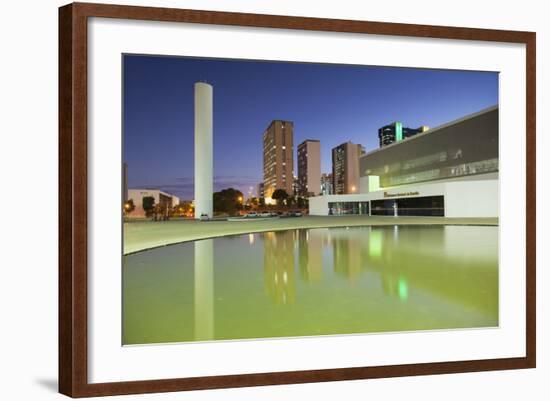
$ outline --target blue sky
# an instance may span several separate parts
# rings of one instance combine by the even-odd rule
[[[437,126],[498,103],[498,73],[324,64],[274,62],[125,55],[124,60],[124,160],[128,163],[129,187],[159,188],[185,199],[193,199],[193,86],[196,81],[205,80],[214,86],[214,190],[235,186],[246,194],[249,186],[254,186],[262,180],[262,134],[273,119],[294,121],[294,151],[303,139],[320,139],[322,172],[331,172],[331,148],[349,140],[364,145],[367,151],[378,147],[377,129],[394,121],[401,121],[404,126],[415,128],[421,125]]]

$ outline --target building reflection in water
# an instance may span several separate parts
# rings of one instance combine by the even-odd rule
[[[277,304],[294,304],[296,295],[295,280],[295,260],[294,256],[295,238],[297,235],[297,231],[291,230],[285,231],[267,232],[263,234],[264,250],[264,281],[265,289],[269,297]]]
[[[299,260],[300,275],[303,280],[309,282],[318,282],[322,280],[323,276],[322,254],[323,250],[323,239],[326,233],[326,229],[313,229],[311,230],[299,230],[298,234]]]
[[[266,293],[275,304],[295,304],[300,286],[295,277],[297,273],[303,282],[315,284],[331,282],[331,269],[336,276],[344,277],[353,285],[363,285],[358,280],[370,280],[370,285],[378,286],[386,296],[401,302],[410,302],[419,293],[435,297],[443,297],[450,302],[459,302],[465,306],[491,314],[499,306],[497,301],[487,303],[485,293],[499,291],[492,288],[487,289],[484,281],[474,281],[471,277],[480,275],[486,268],[489,275],[495,275],[489,252],[481,248],[488,243],[482,240],[478,250],[461,227],[429,226],[417,227],[396,225],[379,227],[360,227],[280,231],[258,234],[264,241],[264,287]],[[458,249],[463,249],[470,245],[471,254],[459,258]],[[494,250],[496,246],[495,239],[491,239],[489,248]],[[465,297],[465,291],[473,295]],[[420,257],[423,263],[417,263]]]
[[[194,246],[194,302],[195,308],[194,312],[195,316],[195,340],[214,340],[214,270],[213,239],[195,241]]]
[[[345,228],[339,228],[331,229],[331,238],[333,250],[334,273],[347,277],[351,280],[356,280],[360,275],[362,271],[366,270],[366,266],[363,265],[363,258],[362,254],[363,244],[363,237],[356,235],[356,230],[351,232],[346,226]],[[354,231],[355,235],[351,235]]]
[[[387,273],[381,272],[382,288],[384,293],[392,297],[397,298],[402,301],[406,302],[408,298],[408,284],[406,278],[402,276],[397,276],[391,273]]]
[[[368,260],[373,266],[373,270],[376,270],[380,276],[382,289],[386,295],[404,302],[408,301],[409,293],[408,282],[403,272],[406,270],[406,261],[400,258],[400,253],[403,250],[399,243],[399,239],[401,227],[395,224],[391,230],[386,227],[375,227],[371,226],[369,229],[369,251],[367,255]],[[398,264],[397,269],[381,268],[377,268],[381,261],[386,267],[389,262]]]
[[[464,234],[464,228],[449,226],[424,226],[420,229],[416,227],[395,225],[392,230],[382,227],[370,227],[369,263],[380,276],[382,281],[382,287],[385,293],[406,302],[410,297],[412,288],[434,296],[442,296],[449,300],[474,305],[476,309],[480,309],[475,294],[482,294],[485,290],[476,287],[484,286],[483,281],[479,283],[471,280],[484,266],[483,253],[473,248],[471,238]],[[463,292],[468,287],[472,297],[464,297]],[[464,250],[470,247],[469,255],[464,255]],[[423,264],[416,263],[421,257]],[[496,244],[488,248],[495,250]],[[465,261],[471,261],[471,263],[461,263]],[[481,295],[478,299],[485,299]],[[454,268],[460,265],[460,269]]]
[[[383,241],[382,234],[383,232],[380,230],[378,230],[374,227],[369,227],[368,242],[368,257],[374,259],[380,259],[382,256],[382,245]]]

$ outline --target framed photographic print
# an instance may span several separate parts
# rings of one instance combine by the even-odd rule
[[[79,3],[61,7],[59,13],[59,203],[59,343],[59,392],[76,397],[360,379],[535,367],[535,33],[523,32]]]

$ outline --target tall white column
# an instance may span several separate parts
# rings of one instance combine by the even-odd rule
[[[194,105],[195,109],[194,113],[195,119],[194,161],[195,177],[194,181],[195,189],[195,218],[200,218],[201,214],[206,214],[211,218],[213,215],[213,87],[207,83],[201,82],[196,82],[194,88]]]

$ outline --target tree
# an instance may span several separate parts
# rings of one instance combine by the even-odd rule
[[[297,200],[297,207],[301,209],[309,207],[308,206],[308,198],[304,197],[298,197]]]
[[[272,200],[273,198],[277,203],[278,206],[281,206],[285,200],[289,198],[289,196],[287,192],[283,189],[277,189],[273,192],[272,196]]]
[[[285,202],[287,206],[292,207],[290,206],[295,206],[299,198],[297,196],[293,195],[294,196],[289,196],[286,200],[286,202]]]
[[[227,188],[213,194],[213,204],[215,212],[222,213],[235,214],[236,211],[241,209],[243,201],[243,196],[242,192],[236,189],[232,188]]]
[[[142,202],[143,210],[144,210],[147,217],[151,217],[153,214],[155,206],[155,201],[154,197],[148,196],[146,196],[142,198]]]
[[[264,197],[260,197],[258,201],[258,205],[261,207],[265,207],[265,199]]]
[[[174,211],[176,216],[184,216],[188,217],[193,216],[194,211],[194,207],[192,203],[193,202],[185,201],[180,201],[179,205],[176,206]]]
[[[124,203],[124,205],[123,209],[124,215],[127,215],[131,213],[135,210],[135,205],[133,201],[133,199],[130,199]]]
[[[154,205],[153,210],[154,219],[155,221],[159,220],[168,220],[169,218],[170,206],[166,204],[159,203]]]

